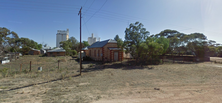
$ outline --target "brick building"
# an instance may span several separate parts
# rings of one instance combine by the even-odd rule
[[[55,48],[57,49],[50,50],[47,52],[47,56],[65,56],[66,52],[64,49],[60,48]]]
[[[88,47],[88,51],[87,52],[89,53],[86,53],[86,56],[88,56],[95,60],[100,61],[122,61],[123,59],[123,51],[121,51],[121,48],[118,48],[117,43],[115,40],[109,39],[104,41],[98,42],[96,42],[92,44],[92,45]]]

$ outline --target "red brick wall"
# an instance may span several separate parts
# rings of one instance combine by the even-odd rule
[[[112,61],[114,60],[114,56],[113,51],[110,51],[109,48],[113,48],[111,47],[117,48],[117,43],[110,43],[106,44],[104,47],[100,48],[90,48],[88,49],[89,53],[88,55],[90,55],[88,56],[95,60],[100,60],[98,61],[102,60],[101,61],[103,60]],[[121,60],[123,60],[123,51],[122,53],[119,49],[118,53],[119,51],[118,56],[119,60],[118,58],[119,62]],[[98,53],[100,53],[100,56],[98,56]],[[95,54],[96,51],[96,56]],[[102,53],[102,57],[101,55]]]
[[[101,54],[102,48],[90,48],[88,49],[89,53],[89,57],[90,57],[95,60],[102,61],[102,57]],[[100,51],[100,55],[99,52],[98,51]]]

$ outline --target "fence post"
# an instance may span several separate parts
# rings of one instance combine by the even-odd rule
[[[59,68],[59,63],[60,61],[58,59],[58,70]]]
[[[30,70],[28,71],[31,71],[31,60],[30,63]]]
[[[20,64],[20,73],[22,70],[22,64]]]

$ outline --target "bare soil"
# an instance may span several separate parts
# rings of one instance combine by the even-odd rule
[[[222,64],[215,64],[211,62],[196,63],[190,64],[170,64],[142,66],[134,66],[133,63],[121,62],[101,64],[96,62],[83,62],[83,74],[79,77],[79,67],[78,63],[70,57],[59,58],[68,59],[63,64],[61,72],[53,67],[48,69],[56,69],[53,71],[45,71],[38,73],[36,72],[16,74],[16,76],[2,77],[0,79],[0,102],[3,103],[15,102],[20,103],[20,102],[25,103],[39,102],[48,103],[62,103],[60,102],[69,103],[154,103],[152,102],[161,103],[185,103],[190,102],[201,103],[205,102],[218,103],[222,101]],[[48,57],[50,58],[43,57],[47,59],[51,58],[51,60],[43,62],[43,63],[47,64],[47,62],[55,61],[60,57]],[[8,67],[9,63],[3,66],[1,64],[0,68]],[[39,76],[31,77],[31,73]],[[66,73],[63,78],[62,73]],[[21,59],[26,59],[29,57],[25,57]],[[39,61],[43,61],[41,57]],[[37,84],[35,85],[28,85],[30,84]],[[12,62],[11,65],[16,62]]]

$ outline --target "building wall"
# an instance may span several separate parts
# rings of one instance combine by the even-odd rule
[[[110,55],[111,51],[107,48],[114,47],[118,47],[117,44],[118,43],[108,43],[103,47],[104,49],[104,59],[109,61],[113,61],[111,59],[113,58],[109,57],[112,55]]]
[[[119,50],[109,50],[110,47],[114,47],[117,48],[117,43],[109,43],[104,46],[105,47],[99,48],[89,48],[88,51],[89,52],[88,56],[95,60],[102,61],[102,60],[107,61],[113,61],[114,59],[114,52],[118,52],[118,58],[119,62],[121,60],[123,60],[123,52]]]
[[[69,29],[65,30],[67,31],[63,30],[57,30],[56,39],[56,47],[59,47],[61,45],[59,44],[61,41],[65,41],[68,40],[69,36]]]
[[[95,60],[100,61],[102,61],[102,48],[89,48],[88,52],[90,53],[88,53],[89,57],[90,57]]]
[[[89,56],[89,50],[81,50],[84,51],[86,56]]]
[[[65,52],[47,52],[47,56],[65,56]]]
[[[29,55],[40,55],[40,51],[32,50],[30,50],[29,53]]]

